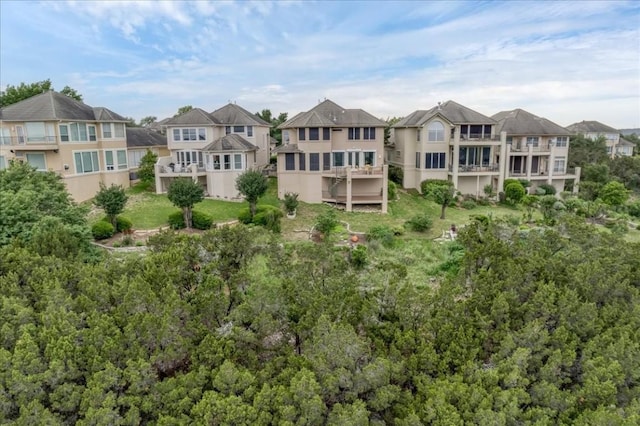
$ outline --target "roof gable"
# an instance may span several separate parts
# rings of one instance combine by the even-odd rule
[[[247,140],[236,134],[228,134],[217,139],[203,148],[202,151],[213,152],[220,152],[239,151],[244,152],[257,150],[258,148]]]
[[[251,113],[245,109],[235,104],[230,103],[212,112],[210,115],[221,124],[228,125],[245,125],[266,126],[270,126],[271,124],[266,122],[256,115]]]
[[[539,117],[527,111],[520,109],[516,109],[509,111],[503,111],[496,114],[492,117],[498,122],[496,133],[505,132],[510,135],[529,135],[534,136],[539,135],[568,136],[572,133],[565,128],[545,118]]]
[[[395,124],[393,128],[412,127],[420,127],[430,120],[439,115],[451,124],[455,125],[474,124],[495,124],[495,120],[469,108],[450,100],[449,100],[428,110],[417,110]]]
[[[221,123],[205,111],[199,108],[194,108],[184,113],[179,115],[168,119],[163,125],[166,126],[192,126],[203,125],[208,126],[217,125],[221,124]]]
[[[41,94],[33,96],[16,103],[0,109],[0,118],[9,121],[32,121],[65,120],[96,121],[97,119],[93,108],[79,101],[54,91],[48,91]],[[116,121],[127,121],[120,116],[120,120]]]
[[[585,134],[586,133],[613,133],[617,134],[620,132],[618,130],[609,126],[604,124],[597,121],[583,121],[581,122],[572,124],[566,127],[572,132]]]
[[[300,113],[283,123],[279,128],[327,127],[350,127],[348,126],[386,127],[387,123],[375,117],[362,109],[345,109],[332,101],[327,99],[317,105],[309,111]]]

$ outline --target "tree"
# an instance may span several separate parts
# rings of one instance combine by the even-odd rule
[[[190,105],[185,105],[187,106],[180,107],[177,112],[178,113],[174,114],[174,117],[177,117],[192,110],[194,108]]]
[[[271,124],[270,131],[270,136],[274,138],[278,141],[278,145],[282,143],[282,131],[277,127],[286,121],[288,117],[288,113],[280,113],[277,118],[272,116],[272,112],[268,109],[263,109],[260,113],[256,113],[256,115],[265,121]]]
[[[146,154],[141,158],[140,164],[138,170],[138,176],[143,183],[149,187],[155,183],[155,165],[157,161],[158,156],[150,150],[147,150]]]
[[[441,212],[440,219],[445,219],[445,211],[448,205],[454,200],[455,194],[455,188],[452,182],[447,180],[440,180],[435,179],[431,180],[426,180],[421,183],[421,190],[424,196],[435,202],[441,206]]]
[[[147,116],[141,119],[139,124],[140,126],[145,128],[149,127],[154,123],[156,122],[157,118],[156,116]]]
[[[609,159],[609,155],[607,152],[606,141],[604,137],[600,137],[594,140],[587,138],[580,134],[571,137],[568,155],[568,167],[581,167],[587,164],[601,163],[605,162]]]
[[[21,101],[31,97],[54,89],[50,79],[27,84],[23,82],[18,86],[7,85],[6,89],[4,91],[0,91],[0,107],[4,107]],[[60,93],[79,101],[83,100],[81,95],[76,90],[69,87],[70,86],[65,86]]]
[[[387,124],[387,125],[384,130],[384,144],[386,145],[390,143],[391,131],[391,127],[397,123],[403,118],[401,117],[395,117],[389,118],[389,117],[385,120]]]
[[[100,189],[94,199],[94,204],[104,210],[111,224],[117,229],[117,215],[122,213],[127,202],[128,198],[123,187],[120,185],[111,184],[111,187],[107,187],[100,181]]]
[[[248,170],[240,175],[236,178],[236,188],[245,198],[249,202],[250,214],[252,219],[256,212],[256,207],[258,199],[264,195],[268,188],[268,178],[263,175],[259,170]]]
[[[167,198],[177,207],[182,208],[185,226],[188,228],[192,228],[192,209],[195,204],[202,201],[204,198],[204,190],[201,185],[189,178],[179,178],[172,181],[168,188]]]
[[[522,200],[526,192],[524,186],[519,182],[511,182],[505,186],[505,195],[508,201],[514,204],[516,204]]]
[[[622,183],[615,181],[611,181],[604,185],[599,192],[599,198],[607,205],[616,207],[624,204],[628,200],[629,196],[629,192]]]

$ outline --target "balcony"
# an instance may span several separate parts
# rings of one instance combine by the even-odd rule
[[[529,148],[531,147],[531,152],[538,152],[536,153],[545,152],[551,152],[552,145],[548,143],[541,143],[537,145],[521,144],[513,144],[511,147],[511,152],[520,152],[525,153],[529,152]]]
[[[358,168],[358,167],[353,168],[353,167],[348,166],[346,167],[334,167],[330,170],[326,170],[322,172],[322,177],[346,178],[350,168],[351,172],[351,177],[356,179],[365,178],[381,178],[384,174],[384,170],[383,166],[366,166]]]
[[[460,141],[500,141],[500,135],[492,135],[488,133],[470,133],[466,134],[461,134],[460,137]]]
[[[491,164],[479,165],[459,165],[457,169],[458,173],[499,173],[499,164],[495,163]],[[449,165],[449,172],[455,171],[453,165]]]
[[[59,145],[60,139],[56,136],[32,137],[22,136],[4,136],[0,138],[0,145],[6,146],[10,146],[12,150],[29,151],[55,150],[59,149]]]

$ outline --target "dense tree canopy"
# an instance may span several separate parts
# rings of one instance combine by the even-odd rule
[[[252,219],[256,212],[256,206],[259,198],[265,194],[268,188],[268,179],[258,170],[248,170],[240,174],[236,179],[236,188],[245,198],[249,203],[249,207]]]
[[[256,115],[265,121],[271,124],[270,131],[270,136],[274,138],[278,141],[278,145],[282,143],[282,131],[277,127],[286,121],[288,117],[288,113],[280,113],[277,117],[273,116],[270,109],[264,109]]]
[[[0,107],[4,107],[18,102],[44,92],[54,89],[51,81],[48,79],[42,81],[26,84],[23,82],[17,86],[9,85],[2,91],[0,91]],[[60,92],[60,93],[79,101],[83,100],[82,95],[75,90],[66,85]]]
[[[192,210],[194,205],[200,202],[204,199],[204,189],[199,183],[195,182],[190,178],[177,178],[170,183],[167,192],[167,198],[176,206],[183,210],[184,223],[187,228],[191,228],[192,224]]]

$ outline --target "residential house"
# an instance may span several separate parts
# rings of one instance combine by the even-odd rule
[[[55,172],[61,175],[73,199],[79,202],[92,198],[99,189],[100,182],[106,185],[116,184],[128,187],[129,183],[126,133],[125,126],[127,119],[106,108],[90,106],[54,91],[48,91],[0,109],[0,168],[6,167],[10,160],[26,161],[38,170]]]
[[[269,163],[270,124],[236,104],[231,103],[211,113],[196,108],[164,122],[163,126],[166,130],[169,156],[159,158],[156,164],[156,193],[165,193],[170,182],[177,177],[190,177],[199,182],[205,187],[208,196],[228,200],[243,200],[235,186],[235,181],[238,175],[249,169],[262,168]]]
[[[344,205],[347,211],[352,211],[354,205],[378,205],[384,214],[387,210],[387,167],[383,161],[383,146],[385,122],[360,109],[346,109],[329,100],[325,100],[308,111],[299,113],[279,126],[282,130],[283,144],[274,150],[277,157],[278,196],[283,199],[286,192],[299,193],[299,200],[309,203],[329,202]]]
[[[390,143],[387,147],[387,162],[403,169],[403,187],[419,189],[421,182],[427,179],[450,180],[458,191],[464,194],[483,195],[484,186],[490,185],[494,188],[500,188],[505,177],[500,171],[504,169],[505,159],[506,135],[497,133],[495,120],[453,101],[449,100],[427,110],[416,110],[392,126]]]
[[[148,128],[136,127],[127,127],[126,130],[128,158],[129,167],[131,171],[130,178],[137,179],[135,172],[139,167],[141,159],[149,151],[161,158],[170,154],[167,145],[167,140],[166,135]]]
[[[624,156],[632,156],[633,152],[634,144],[620,137],[620,132],[616,129],[597,121],[582,121],[582,122],[571,124],[566,128],[575,134],[581,134],[586,138],[593,140],[603,137],[605,140],[607,151],[611,158],[613,158],[617,155]]]
[[[497,122],[496,132],[506,133],[506,161],[501,171],[505,178],[525,179],[531,183],[530,191],[534,191],[536,187],[542,184],[553,185],[558,193],[563,191],[567,180],[573,180],[575,190],[580,177],[580,169],[568,170],[567,165],[569,142],[571,132],[557,124],[521,109],[499,112],[491,117]]]

